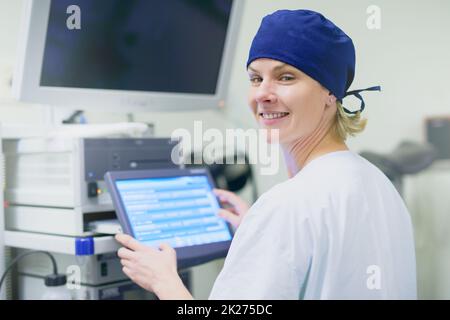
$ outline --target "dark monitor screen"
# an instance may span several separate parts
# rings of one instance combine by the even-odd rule
[[[56,0],[52,0],[51,4],[41,74],[40,85],[46,87],[64,87],[178,93],[215,94],[218,80],[233,0]],[[69,16],[66,9],[72,5],[77,5],[80,9],[80,29],[69,29],[66,23]]]

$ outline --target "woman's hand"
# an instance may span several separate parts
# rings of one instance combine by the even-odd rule
[[[122,264],[124,273],[134,282],[143,288],[156,294],[159,299],[192,299],[192,297],[182,282],[177,271],[176,253],[173,248],[166,244],[162,244],[158,250],[142,244],[132,237],[125,234],[117,234],[115,238],[118,242],[124,246],[118,250],[118,255]]]
[[[221,189],[214,189],[213,191],[218,198],[219,198],[220,202],[229,207],[223,208],[225,209],[220,208],[218,215],[223,218],[230,223],[236,228],[239,226],[243,218],[249,209],[249,205],[242,199],[234,193],[232,192]]]

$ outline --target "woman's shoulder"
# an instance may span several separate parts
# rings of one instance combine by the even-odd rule
[[[328,192],[335,193],[341,191],[349,192],[363,188],[365,184],[373,182],[379,183],[380,181],[387,182],[388,180],[384,174],[376,167],[358,154],[348,150],[326,154],[314,160],[310,163],[294,177],[290,180],[295,183],[295,187],[305,189],[309,192]]]
[[[358,155],[350,151],[344,151],[327,154],[314,160],[293,177],[276,185],[262,195],[260,200],[264,203],[275,203],[279,206],[294,206],[303,205],[326,206],[332,198],[359,193],[370,183],[383,184],[381,183],[389,184],[390,183],[381,171],[365,159]]]

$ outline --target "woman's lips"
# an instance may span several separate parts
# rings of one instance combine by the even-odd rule
[[[266,126],[268,126],[276,124],[280,122],[288,116],[289,116],[289,112],[261,112],[263,113],[259,113],[259,121]]]

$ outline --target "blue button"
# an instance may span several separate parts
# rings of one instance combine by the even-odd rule
[[[93,255],[94,253],[94,241],[93,237],[86,237],[84,238],[76,238],[75,241],[75,254],[78,256]]]

